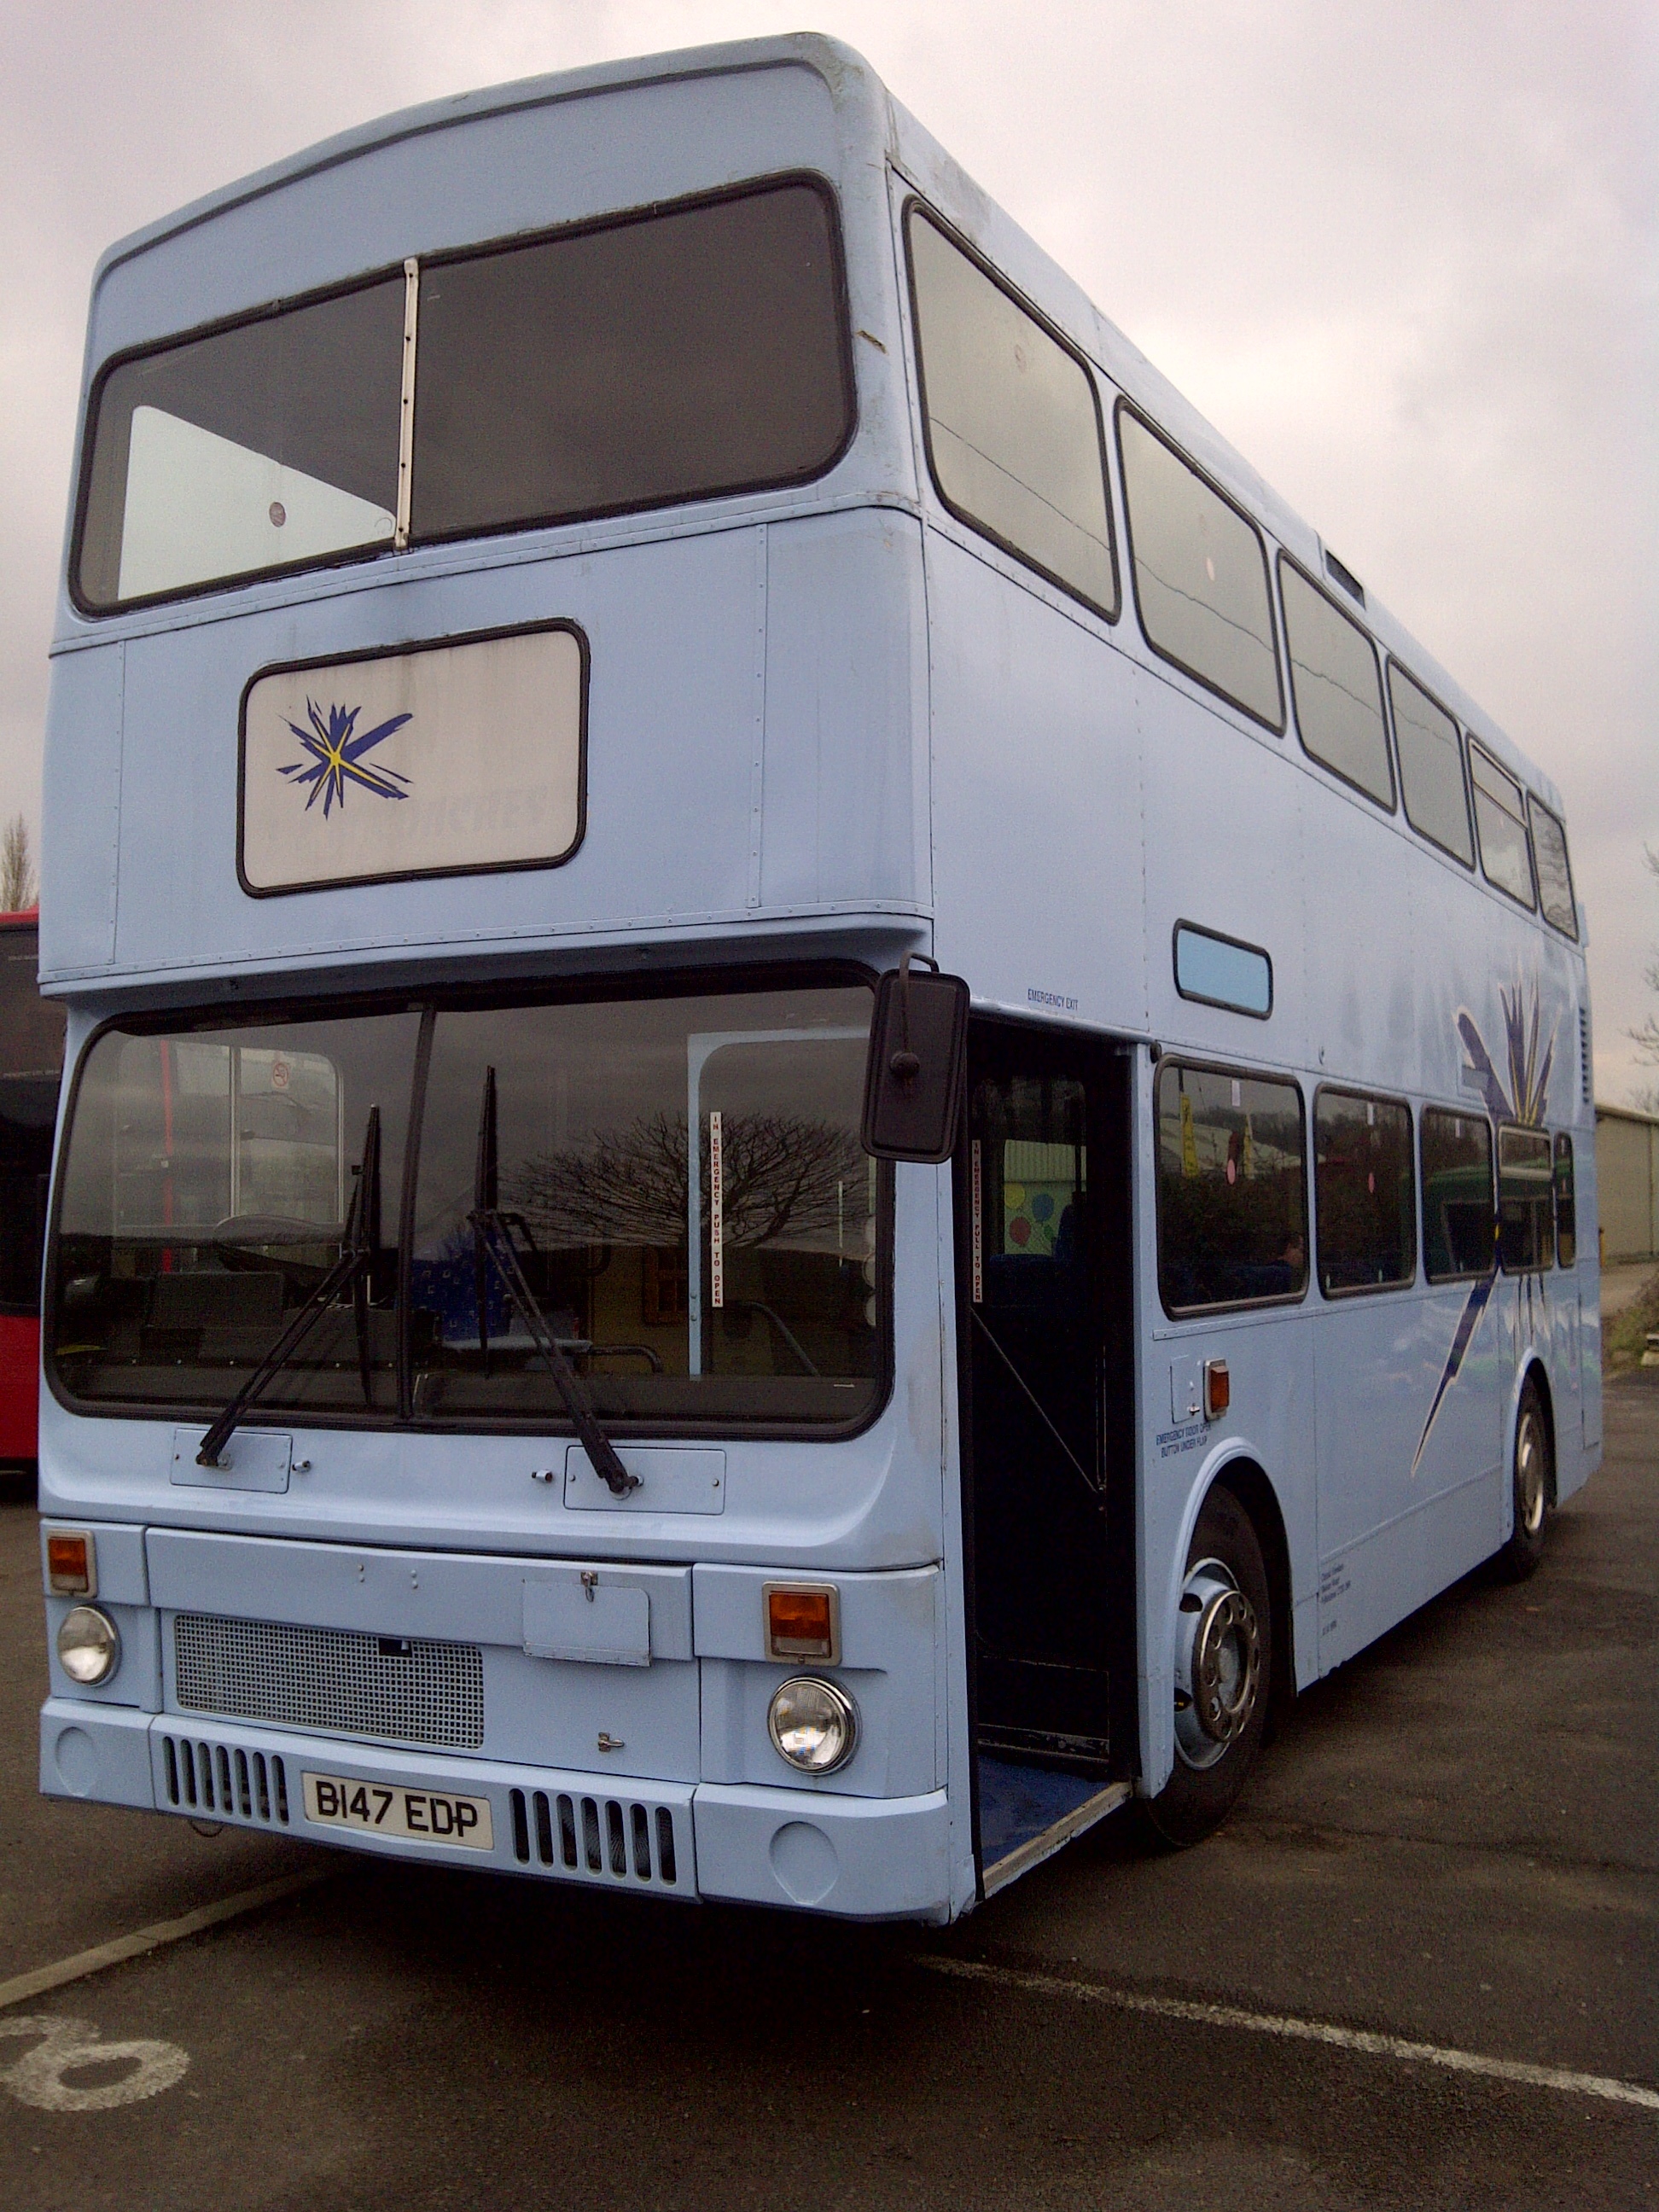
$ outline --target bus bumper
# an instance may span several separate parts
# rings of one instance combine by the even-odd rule
[[[43,1794],[134,1807],[413,1861],[431,1860],[611,1889],[815,1910],[852,1918],[949,1918],[949,1808],[944,1790],[892,1800],[744,1785],[672,1784],[426,1755],[258,1727],[52,1698],[41,1709],[40,1782]],[[479,1826],[468,1843],[391,1834],[312,1816],[317,1777],[384,1795],[489,1804],[488,1843]]]

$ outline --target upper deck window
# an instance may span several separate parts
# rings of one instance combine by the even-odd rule
[[[1468,866],[1473,866],[1474,851],[1456,724],[1402,668],[1390,661],[1389,677],[1405,811],[1414,829]]]
[[[1118,425],[1133,575],[1143,629],[1154,649],[1274,730],[1283,729],[1284,715],[1266,550],[1254,525],[1151,426],[1121,404]]]
[[[1103,436],[1093,380],[1083,362],[919,209],[911,210],[908,232],[928,453],[939,494],[953,514],[1112,619],[1119,610],[1118,584],[1107,494]]]
[[[121,362],[106,375],[94,398],[88,473],[74,574],[81,603],[94,609],[195,589],[216,581],[392,544],[396,518],[404,285],[400,275],[330,298],[283,310]]]
[[[411,537],[447,537],[651,506],[807,479],[830,467],[851,434],[854,401],[834,206],[826,187],[798,180],[422,268]]]
[[[1488,880],[1528,908],[1534,905],[1534,889],[1523,797],[1521,788],[1478,744],[1471,744],[1469,756],[1482,868]]]
[[[253,574],[390,550],[404,520],[411,541],[491,532],[804,481],[831,466],[852,434],[854,396],[836,217],[827,186],[790,179],[510,246],[435,260],[419,270],[408,515],[398,513],[407,282],[402,273],[257,316],[114,364],[92,399],[82,517],[72,570],[77,602],[93,611],[210,587]]]
[[[1305,750],[1390,811],[1395,797],[1376,653],[1366,632],[1281,555],[1279,572],[1297,720]]]
[[[1541,907],[1547,919],[1558,929],[1577,940],[1577,932],[1576,904],[1565,829],[1559,819],[1529,793],[1528,801],[1531,821],[1533,847]]]

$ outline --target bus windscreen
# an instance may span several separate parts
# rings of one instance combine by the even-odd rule
[[[862,984],[276,1018],[230,1028],[104,1030],[90,1046],[76,1085],[62,1180],[49,1366],[73,1401],[184,1408],[212,1418],[240,1389],[347,1248],[369,1112],[379,1107],[383,1200],[366,1300],[342,1291],[261,1395],[260,1407],[433,1425],[564,1426],[565,1406],[536,1332],[508,1298],[477,1237],[478,1162],[486,1112],[494,1159],[489,1198],[544,1328],[576,1367],[606,1425],[857,1426],[879,1405],[881,1171],[859,1139],[872,994]]]

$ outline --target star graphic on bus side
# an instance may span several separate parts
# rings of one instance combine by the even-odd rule
[[[290,721],[286,725],[301,743],[309,758],[279,767],[279,773],[312,788],[305,807],[308,811],[320,794],[326,819],[336,800],[343,807],[348,783],[355,785],[383,798],[400,799],[408,796],[409,778],[395,770],[362,763],[365,754],[413,718],[408,712],[392,717],[361,736],[353,735],[361,708],[331,704],[325,722],[317,703],[307,699],[309,730]]]

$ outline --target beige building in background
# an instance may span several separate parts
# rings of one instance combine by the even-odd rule
[[[1607,1263],[1659,1256],[1659,1116],[1626,1109],[1600,1105],[1596,1107],[1596,1164],[1602,1260]]]

